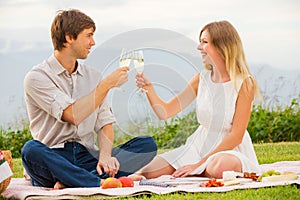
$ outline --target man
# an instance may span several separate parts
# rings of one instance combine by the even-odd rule
[[[118,87],[127,81],[129,66],[119,68],[103,79],[100,72],[81,64],[76,59],[86,59],[95,43],[93,36],[96,28],[95,24],[91,18],[78,10],[59,11],[53,21],[51,28],[51,35],[55,53],[42,63],[34,67],[29,71],[24,80],[25,98],[30,124],[30,129],[34,139],[26,143],[22,150],[22,161],[25,169],[31,178],[32,185],[37,186],[60,188],[65,187],[96,187],[101,185],[101,178],[126,176],[133,173],[151,161],[156,154],[157,147],[152,137],[137,137],[120,146],[113,148],[114,133],[112,126],[115,120],[106,97],[110,89]],[[96,132],[99,150],[94,145],[94,134]]]

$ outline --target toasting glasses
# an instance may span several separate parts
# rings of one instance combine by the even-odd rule
[[[142,50],[138,50],[133,52],[134,67],[136,71],[138,74],[142,74],[144,70],[144,61],[143,52]],[[139,92],[148,92],[148,91],[142,88],[140,88]]]
[[[133,53],[132,51],[128,51],[124,48],[123,47],[119,60],[119,67],[129,66],[132,58],[132,53]],[[125,89],[120,86],[121,87],[116,88],[118,89],[122,91],[122,92],[126,92]]]
[[[120,67],[129,66],[129,65],[131,61],[133,52],[132,51],[128,51],[124,48],[123,48],[120,56],[119,65]]]
[[[129,66],[132,59],[134,62],[134,67],[136,71],[138,74],[142,74],[144,70],[144,61],[143,52],[142,50],[130,51],[126,50],[128,49],[123,48],[120,56],[119,65],[121,67],[125,66]],[[148,91],[142,88],[139,88],[141,89],[137,92],[148,92]],[[125,91],[123,88],[122,91]]]

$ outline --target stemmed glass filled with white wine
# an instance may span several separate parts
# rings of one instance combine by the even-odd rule
[[[120,67],[129,66],[130,63],[132,58],[132,51],[128,51],[124,48],[123,48],[120,56],[119,65]]]
[[[143,51],[141,50],[136,50],[138,51],[134,51],[134,55],[133,57],[134,63],[134,67],[137,73],[140,75],[143,73],[144,69],[144,60]],[[148,91],[143,88],[140,88],[139,92],[146,92]]]
[[[119,60],[119,67],[122,67],[129,66],[129,65],[131,61],[133,52],[132,51],[128,51],[124,48],[123,47]],[[121,89],[122,92],[125,92],[125,89],[122,89],[120,86],[119,89]]]

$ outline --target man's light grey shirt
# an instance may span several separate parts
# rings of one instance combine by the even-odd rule
[[[95,89],[102,79],[102,74],[95,69],[79,63],[76,71],[71,74],[58,62],[54,55],[53,55],[39,65],[33,67],[27,74],[24,80],[25,100],[30,123],[30,129],[34,139],[38,140],[50,147],[63,147],[64,142],[73,141],[78,142],[90,149],[95,149],[94,132],[99,133],[102,127],[108,124],[116,122],[107,99],[105,99],[99,107],[88,117],[77,126],[67,122],[61,121],[63,110],[72,104],[78,99],[89,94]],[[91,99],[90,103],[94,104],[94,99]]]

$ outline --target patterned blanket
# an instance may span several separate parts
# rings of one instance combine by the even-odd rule
[[[139,185],[139,182],[135,182],[135,186],[132,188],[125,188],[103,189],[97,187],[93,188],[67,188],[59,190],[55,190],[48,188],[38,187],[34,187],[27,181],[22,178],[13,178],[9,186],[6,191],[1,194],[5,198],[9,198],[25,200],[32,199],[88,199],[92,197],[97,198],[129,196],[133,196],[143,194],[166,194],[176,192],[226,192],[238,189],[260,188],[264,187],[268,187],[280,185],[284,185],[297,184],[300,186],[300,176],[297,180],[287,181],[265,182],[245,182],[245,183],[236,185],[219,187],[200,187],[199,183],[195,184],[179,184],[175,186],[171,187],[163,187],[147,185]],[[297,173],[299,175],[300,173],[300,161],[283,161],[270,164],[264,164],[260,166],[263,172],[268,170],[273,169],[280,172],[288,171]],[[165,179],[164,177],[160,177],[159,180]],[[187,181],[191,179],[187,179]]]

